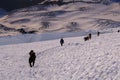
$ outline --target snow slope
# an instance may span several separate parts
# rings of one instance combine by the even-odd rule
[[[0,80],[119,80],[120,78],[120,33],[116,32],[112,32],[110,33],[100,34],[99,38],[95,35],[93,35],[91,40],[85,42],[83,39],[84,36],[78,37],[76,37],[64,38],[65,42],[64,46],[61,47],[59,43],[59,39],[46,41],[30,43],[12,45],[0,46]],[[28,62],[29,54],[28,54],[31,49],[35,51],[37,56],[35,66],[32,68],[30,68]]]
[[[0,24],[5,25],[3,26],[0,25],[0,80],[120,80],[120,53],[119,55],[120,48],[120,33],[117,33],[118,28],[120,31],[120,5],[117,3],[113,3],[109,5],[98,4],[80,3],[71,3],[66,5],[58,6],[59,5],[44,6],[38,5],[14,11],[5,16],[0,18]],[[37,56],[35,66],[32,68],[29,67],[28,60],[29,56],[28,54],[31,49],[35,51]],[[21,29],[22,27],[26,31],[37,31],[37,34],[25,34],[23,35],[18,32],[17,29]],[[91,40],[85,42],[82,38],[88,34],[88,33],[92,33],[93,35]],[[61,47],[59,43],[59,40],[62,36],[65,40],[65,44]],[[103,32],[99,37],[95,36],[97,31]],[[115,30],[111,29],[115,27]]]
[[[27,43],[36,42],[43,41],[52,40],[59,39],[63,37],[64,38],[72,37],[85,36],[89,34],[89,33],[94,34],[96,34],[98,32],[94,30],[87,30],[89,31],[85,30],[87,31],[73,32],[68,32],[60,33],[50,32],[52,33],[48,32],[50,33],[36,34],[23,34],[14,36],[8,35],[10,36],[6,36],[4,35],[0,37],[0,45],[7,45],[16,44]],[[118,32],[116,31],[120,30],[120,28],[114,28],[116,29],[112,28],[108,28],[110,29],[99,30],[99,31],[101,34],[113,32]]]
[[[120,27],[120,7],[119,3],[113,3],[109,5],[107,5],[83,2],[77,2],[75,3],[71,3],[59,6],[57,5],[53,5],[45,6],[38,4],[40,5],[33,6],[26,8],[21,9],[12,11],[12,12],[5,16],[1,18],[0,19],[0,24],[2,24],[10,28],[12,28],[16,30],[16,31],[6,31],[2,29],[0,29],[0,36],[5,35],[13,35],[20,34],[17,30],[22,28],[26,30],[24,31],[37,31],[37,33],[42,34],[40,33],[53,32],[59,33],[66,32],[76,32],[90,30],[99,30],[109,28],[113,28]]]
[[[62,37],[74,37],[86,35],[91,32],[89,31],[83,32],[84,31],[80,32],[72,32],[58,33],[51,33],[37,34],[26,34],[22,35],[10,36],[4,36],[0,37],[0,45],[8,45],[13,44],[28,43],[42,41],[50,40],[59,39]],[[95,31],[91,31],[94,35],[96,32],[97,31]],[[108,32],[110,31],[106,31],[106,33]]]

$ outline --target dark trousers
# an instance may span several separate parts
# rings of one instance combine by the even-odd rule
[[[33,67],[35,63],[35,58],[30,57],[29,59],[29,63],[30,67]]]

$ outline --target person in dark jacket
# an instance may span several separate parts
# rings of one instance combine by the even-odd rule
[[[100,34],[100,32],[97,32],[97,36],[101,35]]]
[[[89,39],[91,39],[92,38],[92,34],[90,32],[89,34]]]
[[[63,38],[61,38],[60,41],[61,46],[63,46],[64,42]]]
[[[29,58],[29,63],[30,67],[33,67],[35,63],[36,56],[34,51],[32,49],[29,53],[30,57]]]

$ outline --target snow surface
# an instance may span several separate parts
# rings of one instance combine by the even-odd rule
[[[66,37],[64,38],[71,37],[85,36],[88,35],[90,33],[95,34],[98,32],[94,30],[89,30],[87,31],[74,32],[70,32],[58,33],[51,32],[51,33],[36,34],[23,34],[14,36],[8,35],[10,36],[4,36],[4,35],[0,37],[0,45],[4,45],[17,44],[26,43],[37,42],[42,41],[53,40],[62,38]],[[117,28],[113,29],[115,28],[111,28],[109,29],[99,30],[99,31],[101,34],[113,32],[117,32],[118,29],[119,31],[120,28]]]
[[[119,55],[120,48],[120,33],[116,32],[120,29],[120,5],[117,3],[113,3],[109,5],[98,4],[80,3],[70,3],[70,4],[59,6],[58,5],[44,6],[38,5],[27,8],[22,9],[13,11],[5,16],[0,18],[0,24],[5,25],[0,28],[0,80],[120,80],[120,53]],[[30,50],[34,50],[37,56],[35,66],[32,68],[30,68],[28,62],[29,54]],[[25,34],[23,35],[18,32],[17,29],[20,29],[23,28],[27,31],[32,31],[34,30],[38,32],[35,34]],[[84,38],[88,33],[92,33],[92,39],[88,41],[84,41],[83,37]],[[62,36],[65,41],[64,46],[60,47],[59,40]],[[101,32],[99,38],[96,34],[97,30]],[[10,28],[11,30],[7,30]]]
[[[17,10],[15,10],[11,12],[7,15],[1,18],[0,19],[0,24],[2,24],[9,28],[13,28],[17,31],[7,31],[0,29],[0,36],[14,35],[21,34],[16,30],[22,28],[26,30],[24,31],[36,31],[40,34],[48,32],[54,32],[58,33],[67,32],[76,32],[90,30],[100,30],[108,28],[113,28],[120,27],[120,7],[119,3],[113,3],[109,5],[98,4],[92,3],[91,4],[89,3],[75,2],[77,3],[71,3],[63,5],[60,6],[56,5],[43,6],[39,4],[39,5],[32,6],[30,7]]]
[[[120,33],[116,32],[112,31],[114,32],[108,33],[100,34],[99,38],[96,34],[92,36],[92,39],[88,41],[84,41],[83,38],[85,36],[74,37],[64,38],[65,42],[65,44],[61,47],[59,43],[59,39],[44,41],[29,43],[20,44],[8,45],[1,45],[0,48],[0,80],[119,80],[120,78]],[[29,66],[28,62],[29,54],[28,54],[31,49],[35,51],[37,56],[35,66],[31,68]]]

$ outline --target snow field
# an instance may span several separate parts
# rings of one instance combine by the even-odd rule
[[[4,25],[5,27],[3,27],[2,26],[0,32],[1,32],[0,36],[14,35],[21,34],[17,29],[21,29],[22,28],[26,31],[36,31],[36,33],[42,34],[48,32],[73,32],[78,31],[93,30],[97,30],[109,28],[116,28],[120,26],[120,7],[118,3],[113,3],[109,5],[97,4],[93,3],[93,4],[78,2],[76,3],[71,3],[64,5],[59,6],[57,5],[53,5],[47,6],[37,5],[30,7],[16,10],[11,12],[11,14],[5,15],[6,16],[0,18],[0,24]],[[6,27],[15,29],[13,31],[4,29]]]
[[[112,32],[114,33],[108,33],[102,34],[98,37],[95,35],[93,35],[91,40],[85,42],[83,39],[84,36],[80,37],[76,37],[64,38],[65,42],[64,46],[61,47],[59,43],[59,39],[46,41],[30,43],[19,44],[13,45],[8,45],[0,46],[0,80],[48,80],[119,80],[120,78],[120,52],[119,54],[120,48],[120,34],[116,32]],[[28,60],[29,56],[28,54],[31,49],[35,51],[37,56],[35,66],[32,68],[29,67]]]

